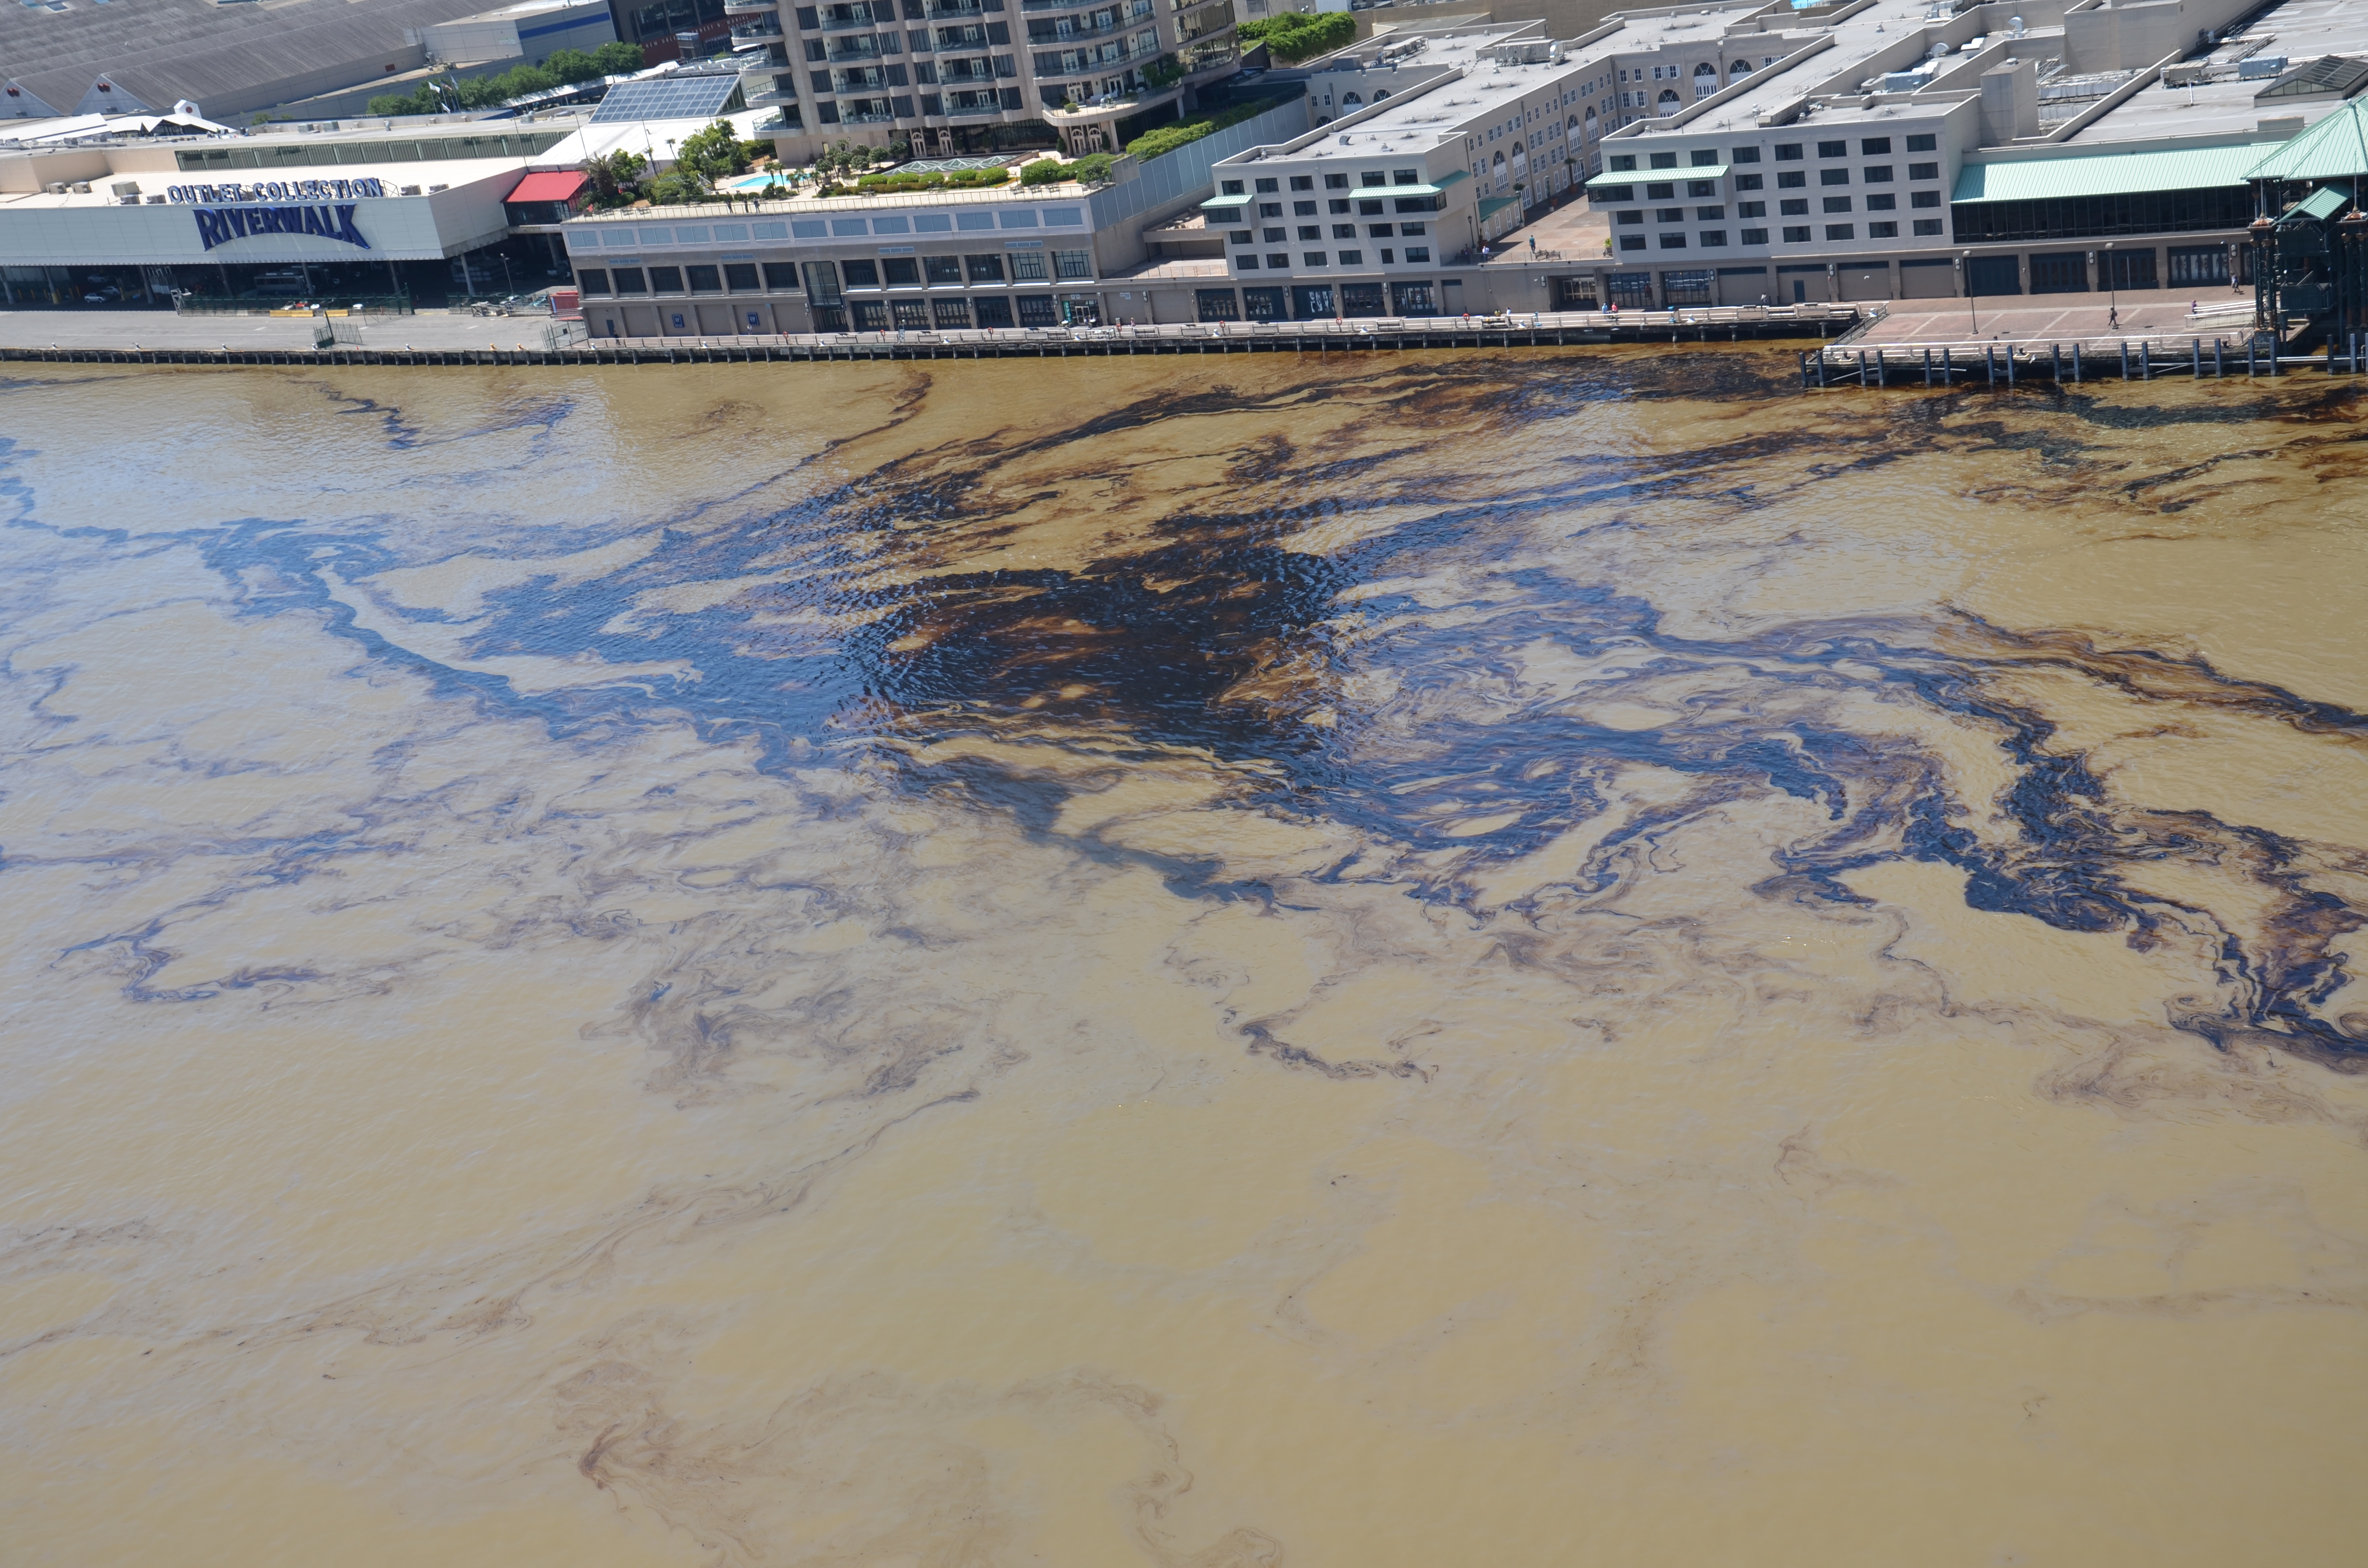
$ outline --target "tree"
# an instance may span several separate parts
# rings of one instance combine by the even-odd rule
[[[627,205],[639,199],[643,178],[647,167],[646,160],[640,154],[620,149],[587,161],[585,169],[594,189],[594,205],[600,208]]]
[[[684,139],[676,151],[675,169],[696,193],[708,192],[723,180],[744,172],[751,159],[729,121],[720,119]]]

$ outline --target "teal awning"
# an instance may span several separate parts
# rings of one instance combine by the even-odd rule
[[[1200,209],[1205,211],[1226,212],[1247,206],[1255,199],[1246,195],[1220,195],[1200,202]]]
[[[2349,194],[2338,187],[2323,187],[2279,220],[2285,222],[2298,217],[2323,220],[2340,212],[2351,203]]]
[[[2248,178],[2304,181],[2368,176],[2368,98],[2345,103],[2313,126],[2268,153],[2248,170]]]
[[[1954,203],[2052,199],[2234,187],[2246,184],[2255,165],[2274,143],[2250,142],[2225,147],[2118,153],[2069,153],[2060,156],[1964,165],[1950,198]]]
[[[1626,171],[1600,175],[1585,183],[1589,191],[1600,186],[1624,187],[1653,183],[1667,183],[1690,180],[1723,178],[1729,173],[1729,165],[1715,165],[1673,169],[1656,169],[1643,171]]]
[[[1478,218],[1484,222],[1515,202],[1515,198],[1508,196],[1483,198],[1478,204]]]

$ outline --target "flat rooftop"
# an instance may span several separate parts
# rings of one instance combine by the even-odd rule
[[[2368,5],[2359,0],[2290,0],[2258,16],[2204,57],[2189,56],[2189,64],[2204,63],[2203,80],[2192,85],[2150,85],[2070,139],[2074,145],[2194,135],[2253,135],[2261,119],[2300,119],[2311,124],[2340,107],[2339,100],[2255,103],[2255,96],[2271,85],[2271,78],[2245,79],[2238,75],[2240,59],[2284,56],[2292,68],[2328,55],[2368,57]]]

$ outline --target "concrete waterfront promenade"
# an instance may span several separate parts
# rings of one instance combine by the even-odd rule
[[[1253,352],[1332,353],[1384,350],[1566,347],[1839,337],[1863,318],[1856,306],[1812,304],[1790,307],[1176,324],[1095,328],[600,339],[552,347],[544,317],[404,316],[364,319],[358,342],[316,350],[310,318],[176,317],[160,312],[0,313],[0,361],[213,364],[615,364],[1089,357]]]

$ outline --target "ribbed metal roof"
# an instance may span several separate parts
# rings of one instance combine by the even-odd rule
[[[2346,103],[2316,124],[2260,159],[2248,172],[2249,178],[2307,181],[2368,175],[2368,100]]]
[[[210,117],[220,118],[364,81],[416,65],[421,52],[404,32],[484,10],[487,0],[278,0],[272,4],[216,5],[211,0],[125,0],[54,11],[0,1],[0,76],[17,79],[23,89],[55,106],[79,103],[103,72],[123,92],[161,108],[184,97],[195,100]]]
[[[2051,199],[2244,186],[2254,165],[2277,145],[2273,142],[2254,142],[2236,146],[2137,153],[2068,154],[2058,157],[1965,165],[1961,170],[1951,199],[1955,203]]]

